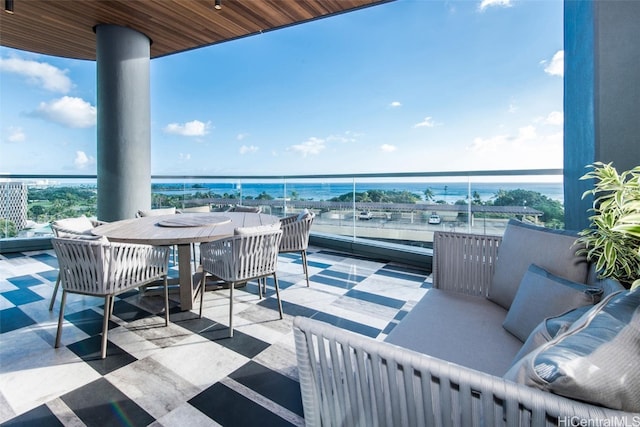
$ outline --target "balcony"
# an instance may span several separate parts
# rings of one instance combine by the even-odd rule
[[[164,426],[192,424],[251,425],[267,420],[270,425],[304,425],[291,324],[297,315],[312,317],[381,340],[405,316],[430,287],[430,238],[437,229],[501,234],[507,219],[513,215],[540,222],[539,212],[530,206],[493,207],[481,204],[454,204],[459,200],[473,200],[487,187],[486,181],[503,181],[490,187],[518,188],[516,181],[555,181],[562,171],[503,172],[497,176],[474,176],[470,173],[375,176],[288,177],[284,178],[158,177],[154,179],[154,206],[208,204],[215,210],[231,204],[259,205],[266,213],[284,215],[308,208],[317,213],[309,256],[311,286],[307,288],[298,255],[282,254],[279,258],[279,274],[285,319],[280,322],[273,288],[269,288],[267,299],[260,300],[255,282],[235,292],[235,337],[227,339],[228,291],[206,292],[203,319],[193,311],[180,312],[178,294],[172,294],[171,324],[168,329],[162,326],[160,297],[127,293],[117,300],[109,334],[108,358],[99,359],[102,301],[96,298],[75,296],[68,300],[61,349],[53,350],[59,308],[47,310],[57,275],[55,254],[50,248],[44,222],[39,237],[3,240],[3,253],[0,257],[0,279],[3,284],[0,315],[1,341],[13,345],[0,345],[2,409],[0,419],[8,425],[33,422],[51,424],[60,419],[65,424],[105,425],[125,418],[131,425],[148,425],[156,422]],[[434,199],[411,204],[357,201],[357,195],[373,188],[401,189],[403,185],[417,193],[430,189]],[[73,186],[91,189],[96,184],[92,176],[73,181],[70,177],[21,177],[11,178],[24,181],[39,178],[39,188]],[[73,206],[75,212],[91,214],[95,200],[90,198]],[[351,201],[333,202],[325,200],[349,192]],[[428,219],[436,211],[441,218],[440,224],[430,224]],[[325,195],[313,197],[306,191],[320,188]],[[370,220],[359,219],[362,209],[370,213]],[[22,245],[21,253],[9,248],[12,244]],[[274,198],[256,197],[271,192]]]

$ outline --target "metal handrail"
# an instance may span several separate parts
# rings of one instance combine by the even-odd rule
[[[371,173],[337,174],[304,174],[282,175],[152,175],[150,179],[174,179],[181,180],[202,179],[209,180],[213,179],[271,180],[310,179],[347,179],[370,178],[394,178],[423,177],[470,177],[493,176],[520,176],[563,175],[563,169],[521,169],[517,170],[491,170],[457,171],[411,172]],[[51,174],[22,174],[0,173],[0,179],[97,179],[97,175],[73,175]]]

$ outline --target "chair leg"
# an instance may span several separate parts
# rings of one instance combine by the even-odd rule
[[[229,338],[233,337],[233,291],[235,287],[235,283],[231,282],[229,286],[230,294],[230,300],[229,321]]]
[[[56,297],[60,282],[60,274],[59,272],[54,288],[50,303],[49,307],[49,311],[52,311],[55,301]]]
[[[107,342],[107,336],[109,320],[110,319],[113,307],[113,301],[114,297],[108,294],[105,298],[103,324],[103,331],[101,343],[101,358],[104,359],[106,358]]]
[[[198,268],[197,264],[198,264],[196,256],[196,245],[195,243],[191,243],[192,247],[192,251],[193,265],[193,269],[194,273],[197,272]]]
[[[115,297],[113,294],[110,299],[110,303],[109,307],[108,318],[109,318],[109,320],[113,313],[115,304]]]
[[[166,274],[163,281],[164,283],[164,289],[165,309],[165,326],[168,326],[169,322],[169,306],[168,285],[168,278]]]
[[[279,288],[277,277],[275,271],[273,274],[276,292],[278,304],[280,319],[283,319],[283,312],[282,305],[280,297]]]
[[[261,299],[263,298],[263,291],[262,282],[262,278],[258,278],[259,297],[259,299]],[[264,293],[266,298],[266,286],[265,288],[265,292]]]
[[[307,287],[311,286],[310,285],[309,280],[308,266],[306,250],[301,251],[302,257],[303,268],[306,279]]]
[[[62,329],[62,326],[64,314],[64,310],[66,301],[67,292],[63,289],[61,301],[57,331],[54,348],[59,348]]]
[[[203,304],[204,296],[206,288],[206,282],[207,276],[206,272],[203,271],[203,276],[200,288],[200,297],[201,295],[200,301],[199,318],[203,317],[202,316]]]

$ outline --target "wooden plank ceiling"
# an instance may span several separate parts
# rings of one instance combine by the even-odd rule
[[[14,0],[14,14],[0,12],[0,45],[55,56],[92,60],[96,60],[96,40],[93,28],[100,24],[113,24],[132,28],[146,35],[152,40],[150,57],[154,58],[235,39],[369,6],[386,2],[391,0],[221,0],[223,7],[219,10],[214,9],[214,0]]]

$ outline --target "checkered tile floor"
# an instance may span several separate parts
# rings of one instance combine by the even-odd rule
[[[0,255],[0,423],[5,426],[118,426],[255,426],[304,425],[291,323],[294,316],[309,316],[378,339],[383,339],[424,294],[430,286],[430,280],[424,271],[310,247],[309,256],[311,287],[306,286],[299,256],[287,254],[280,255],[278,274],[285,318],[279,319],[274,289],[271,282],[266,299],[259,300],[256,283],[234,291],[234,338],[227,338],[228,290],[210,291],[205,296],[203,318],[199,319],[196,311],[181,312],[173,300],[169,327],[164,327],[163,318],[157,315],[162,306],[161,298],[133,292],[121,295],[116,302],[108,336],[108,357],[102,361],[99,357],[103,307],[101,298],[68,295],[61,348],[54,349],[60,294],[53,312],[47,310],[57,275],[57,262],[53,250]]]

